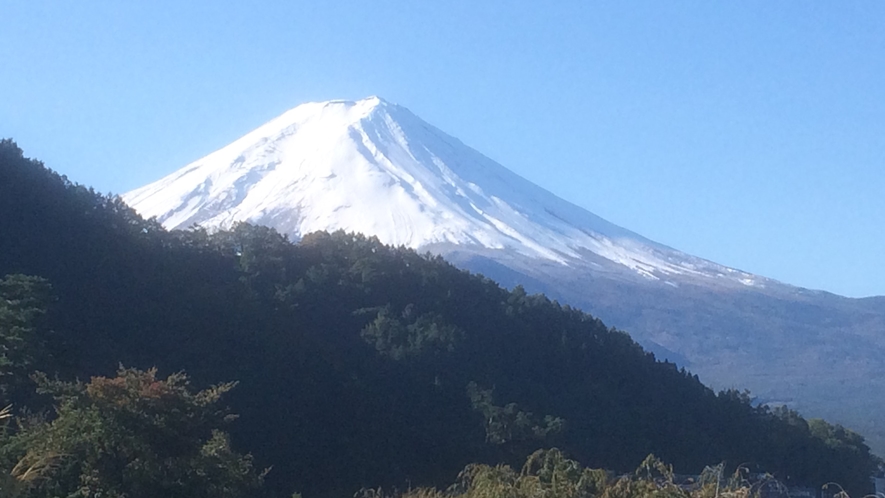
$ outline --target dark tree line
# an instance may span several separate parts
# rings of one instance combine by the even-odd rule
[[[45,334],[34,338],[32,356],[0,357],[0,380],[19,372],[5,392],[36,410],[54,401],[25,393],[21,380],[36,369],[63,379],[116,378],[118,364],[146,369],[155,366],[165,375],[185,370],[196,387],[237,379],[240,385],[224,398],[241,418],[229,428],[233,445],[255,454],[255,468],[274,466],[266,478],[269,490],[301,490],[308,496],[337,496],[376,485],[435,485],[449,482],[470,462],[517,464],[539,447],[559,446],[583,464],[626,472],[652,451],[684,472],[698,472],[710,462],[750,463],[789,482],[816,486],[834,480],[863,495],[878,461],[856,433],[821,421],[807,421],[794,412],[753,406],[746,394],[733,391],[714,393],[688,372],[655,360],[627,335],[578,310],[460,271],[440,258],[380,244],[377,239],[339,232],[311,234],[295,245],[271,229],[244,224],[213,234],[200,229],[167,232],[155,220],[144,220],[116,197],[101,195],[47,169],[8,140],[0,143],[0,275],[32,275],[45,280],[11,277],[39,294],[45,281],[52,285],[47,313],[32,311]],[[27,337],[27,325],[8,325],[0,312],[0,329]]]

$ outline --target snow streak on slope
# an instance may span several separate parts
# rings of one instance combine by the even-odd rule
[[[698,276],[747,285],[763,285],[766,280],[681,253],[617,226],[538,187],[430,125],[402,107],[374,97],[355,102],[337,101],[305,104],[292,109],[227,146],[154,183],[125,194],[123,199],[146,217],[156,216],[167,228],[184,228],[196,224],[211,228],[225,228],[240,220],[270,226],[295,238],[314,231],[342,229],[376,236],[384,243],[415,248],[443,244],[501,250],[566,265],[596,264],[600,261],[651,279]]]

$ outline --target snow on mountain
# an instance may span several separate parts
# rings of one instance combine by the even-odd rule
[[[340,229],[374,235],[387,244],[419,248],[438,244],[501,250],[568,266],[603,263],[649,279],[670,282],[678,277],[763,287],[768,280],[681,253],[615,225],[535,185],[418,118],[407,109],[374,96],[360,101],[333,101],[300,105],[217,151],[156,182],[125,194],[122,198],[144,216],[155,217],[169,229],[184,228],[196,224],[209,228],[226,228],[241,220],[270,226],[296,239],[312,231]]]

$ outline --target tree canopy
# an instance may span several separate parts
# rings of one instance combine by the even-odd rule
[[[750,463],[788,482],[816,486],[834,480],[863,495],[879,462],[857,434],[822,421],[807,421],[794,412],[753,405],[750,396],[737,391],[714,393],[689,372],[657,360],[622,332],[581,311],[518,288],[510,291],[485,278],[459,270],[438,257],[382,244],[375,238],[341,232],[311,234],[296,243],[268,228],[243,224],[213,234],[201,229],[167,232],[154,220],[144,220],[115,196],[102,195],[74,183],[26,157],[12,141],[0,143],[0,275],[34,275],[7,277],[0,306],[1,381],[10,394],[35,369],[46,372],[39,385],[49,399],[9,399],[38,412],[57,406],[57,417],[14,435],[9,465],[28,446],[78,454],[85,462],[52,470],[59,481],[74,482],[117,463],[81,446],[51,446],[66,423],[92,423],[96,430],[81,437],[104,437],[124,455],[138,448],[149,452],[142,466],[100,481],[111,493],[140,482],[137,477],[180,461],[196,469],[218,466],[250,477],[230,482],[234,491],[257,483],[251,459],[230,452],[211,403],[201,408],[193,403],[220,381],[240,381],[225,399],[242,418],[230,427],[230,443],[253,452],[256,468],[273,467],[265,482],[281,494],[297,488],[309,496],[337,496],[376,485],[443,485],[470,463],[515,465],[536,448],[558,446],[584,464],[623,472],[652,452],[686,472],[698,472],[711,462]],[[193,436],[172,456],[142,438],[140,431],[159,431],[167,423]],[[14,296],[25,287],[33,296],[48,290],[51,283],[52,304],[47,313]],[[167,409],[200,412],[201,423],[160,413]],[[125,406],[159,410],[146,420],[132,416]],[[197,483],[203,471],[195,471],[174,481]],[[121,433],[100,435],[119,421]],[[193,390],[174,372],[187,371]],[[155,384],[167,397],[151,398]],[[120,362],[142,370],[116,370]]]

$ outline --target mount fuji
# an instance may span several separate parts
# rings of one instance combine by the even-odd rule
[[[406,109],[373,96],[357,102],[336,101],[301,105],[218,151],[161,180],[124,195],[124,199],[145,216],[156,216],[168,229],[185,228],[193,224],[222,229],[241,221],[271,226],[295,239],[314,231],[340,229],[374,235],[383,243],[417,249],[447,246],[500,250],[569,267],[590,262],[613,271],[620,269],[650,279],[670,282],[678,277],[701,278],[714,282],[764,286],[767,280],[681,253],[617,226],[529,182],[415,116]]]
[[[885,387],[885,299],[853,299],[795,287],[680,252],[611,223],[535,185],[415,116],[407,109],[374,96],[360,101],[334,101],[302,104],[214,152],[157,181],[123,195],[123,199],[145,217],[155,217],[168,229],[184,229],[196,225],[219,230],[241,221],[270,226],[296,240],[309,232],[342,230],[373,235],[385,243],[440,254],[461,267],[486,274],[507,286],[519,285],[579,307],[628,332],[650,352],[689,368],[714,388],[749,387],[760,403],[785,404],[809,416],[821,416],[859,430],[879,454],[885,453],[885,400],[880,395]]]

